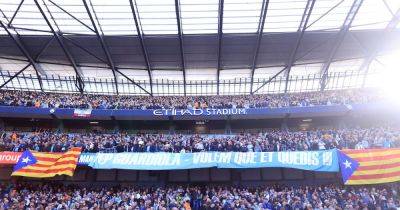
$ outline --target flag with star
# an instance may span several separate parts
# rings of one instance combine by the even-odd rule
[[[71,149],[64,153],[56,153],[34,152],[28,150],[22,153],[15,166],[13,172],[10,176],[20,176],[42,178],[53,177],[57,175],[64,175],[73,176],[73,174],[77,165],[79,157],[81,153],[81,148],[76,147]]]
[[[16,164],[15,166],[14,164],[14,171],[18,171],[20,169],[25,167],[36,163],[37,161],[37,160],[29,150],[24,151],[18,160]]]
[[[348,180],[357,169],[359,167],[359,163],[344,153],[340,151],[338,151],[338,157],[339,165],[342,177],[343,183],[346,183]]]
[[[373,184],[388,183],[393,182],[400,181],[400,149],[365,149],[361,150],[346,150],[338,151],[338,155],[340,163],[340,167],[344,184],[349,185],[360,185]]]

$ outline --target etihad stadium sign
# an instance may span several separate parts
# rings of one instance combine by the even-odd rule
[[[182,116],[186,115],[191,116],[199,116],[222,115],[246,115],[248,111],[244,108],[240,108],[222,109],[206,108],[208,109],[157,109],[153,110],[153,115],[158,116]]]

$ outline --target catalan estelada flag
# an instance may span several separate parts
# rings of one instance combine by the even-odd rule
[[[64,153],[52,153],[36,152],[32,152],[28,150],[23,152],[14,168],[13,172],[10,176],[20,176],[42,178],[53,177],[57,175],[64,175],[73,176],[74,171],[77,165],[79,157],[81,153],[81,148],[75,147]]]
[[[367,149],[363,150],[343,150],[338,152],[338,158],[344,184],[349,185],[357,185],[374,184],[387,183],[391,182],[400,181],[400,149]]]

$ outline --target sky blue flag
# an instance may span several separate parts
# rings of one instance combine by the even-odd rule
[[[338,150],[338,156],[339,164],[341,172],[343,183],[346,183],[347,181],[357,169],[359,167],[359,163],[358,162],[342,152]]]
[[[28,150],[22,153],[22,154],[18,160],[18,161],[14,167],[14,172],[19,170],[20,169],[25,167],[36,163],[37,161],[37,160],[32,153]]]

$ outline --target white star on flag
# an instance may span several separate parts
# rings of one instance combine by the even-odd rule
[[[25,157],[27,158],[23,158],[22,163],[27,163],[31,161],[29,157]]]
[[[344,162],[343,163],[345,166],[345,168],[351,168],[351,164],[353,164],[347,160]]]

